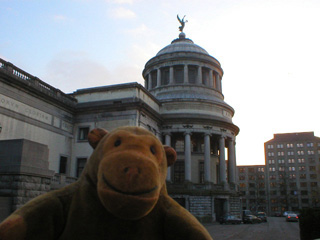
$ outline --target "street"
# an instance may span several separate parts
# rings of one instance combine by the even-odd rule
[[[212,236],[214,240],[269,240],[281,239],[298,240],[300,239],[299,224],[298,222],[286,222],[284,217],[269,217],[267,223],[253,224],[227,225],[213,224],[209,224],[205,225],[206,228]]]

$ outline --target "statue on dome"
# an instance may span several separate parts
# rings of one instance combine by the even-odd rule
[[[179,25],[179,31],[182,32],[183,32],[184,26],[185,28],[185,23],[189,21],[186,20],[186,22],[184,19],[186,15],[183,15],[185,16],[181,19],[180,20],[179,15],[177,15],[177,18],[181,25],[180,27]]]

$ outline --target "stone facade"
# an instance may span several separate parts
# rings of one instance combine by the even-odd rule
[[[33,196],[43,191],[56,189],[74,181],[81,173],[92,150],[87,141],[87,135],[90,130],[98,127],[110,130],[120,126],[127,125],[144,127],[152,132],[165,144],[176,148],[178,159],[174,166],[168,169],[167,182],[169,194],[202,221],[214,221],[223,214],[229,212],[236,215],[240,214],[239,193],[236,178],[236,166],[235,143],[239,128],[231,122],[235,110],[225,102],[222,92],[222,81],[223,71],[219,62],[182,33],[171,44],[159,51],[157,55],[146,63],[143,75],[145,87],[135,83],[131,83],[77,90],[71,94],[66,94],[11,64],[0,59],[0,140],[15,140],[22,139],[31,141],[47,148],[47,165],[39,166],[45,174],[38,174],[38,169],[31,169],[27,174],[21,170],[11,176],[20,180],[16,184],[20,186],[18,199],[27,200],[22,191]],[[8,173],[4,164],[0,168],[0,172]],[[49,186],[39,184],[48,181],[44,179],[51,179]],[[12,205],[17,206],[23,201],[14,200]],[[9,190],[15,187],[4,183]],[[30,156],[27,160],[32,162],[34,158]],[[8,157],[8,164],[13,161]],[[0,193],[0,198],[5,192]],[[42,163],[37,160],[36,164]]]

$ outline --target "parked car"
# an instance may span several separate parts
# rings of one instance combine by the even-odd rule
[[[244,218],[248,215],[252,215],[252,212],[249,210],[242,210],[242,215],[241,213],[242,217],[243,222],[244,220]]]
[[[227,214],[223,216],[219,219],[220,224],[239,224],[243,221],[241,219],[233,215]]]
[[[265,212],[258,212],[257,215],[257,217],[261,219],[262,222],[267,222],[267,216]]]
[[[243,222],[245,223],[249,223],[253,224],[256,223],[260,223],[262,222],[261,219],[254,215],[247,215],[246,217],[245,215]]]
[[[299,220],[299,218],[297,214],[293,213],[289,213],[288,215],[287,213],[286,220],[288,222],[298,222]]]
[[[283,214],[284,217],[287,217],[288,214],[296,214],[292,211],[285,211]]]

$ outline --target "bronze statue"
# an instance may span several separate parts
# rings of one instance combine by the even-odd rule
[[[179,31],[182,32],[183,32],[184,26],[185,28],[185,23],[189,21],[186,20],[186,22],[184,19],[186,15],[184,15],[184,16],[181,20],[177,14],[177,18],[181,25],[180,27],[179,25]]]

